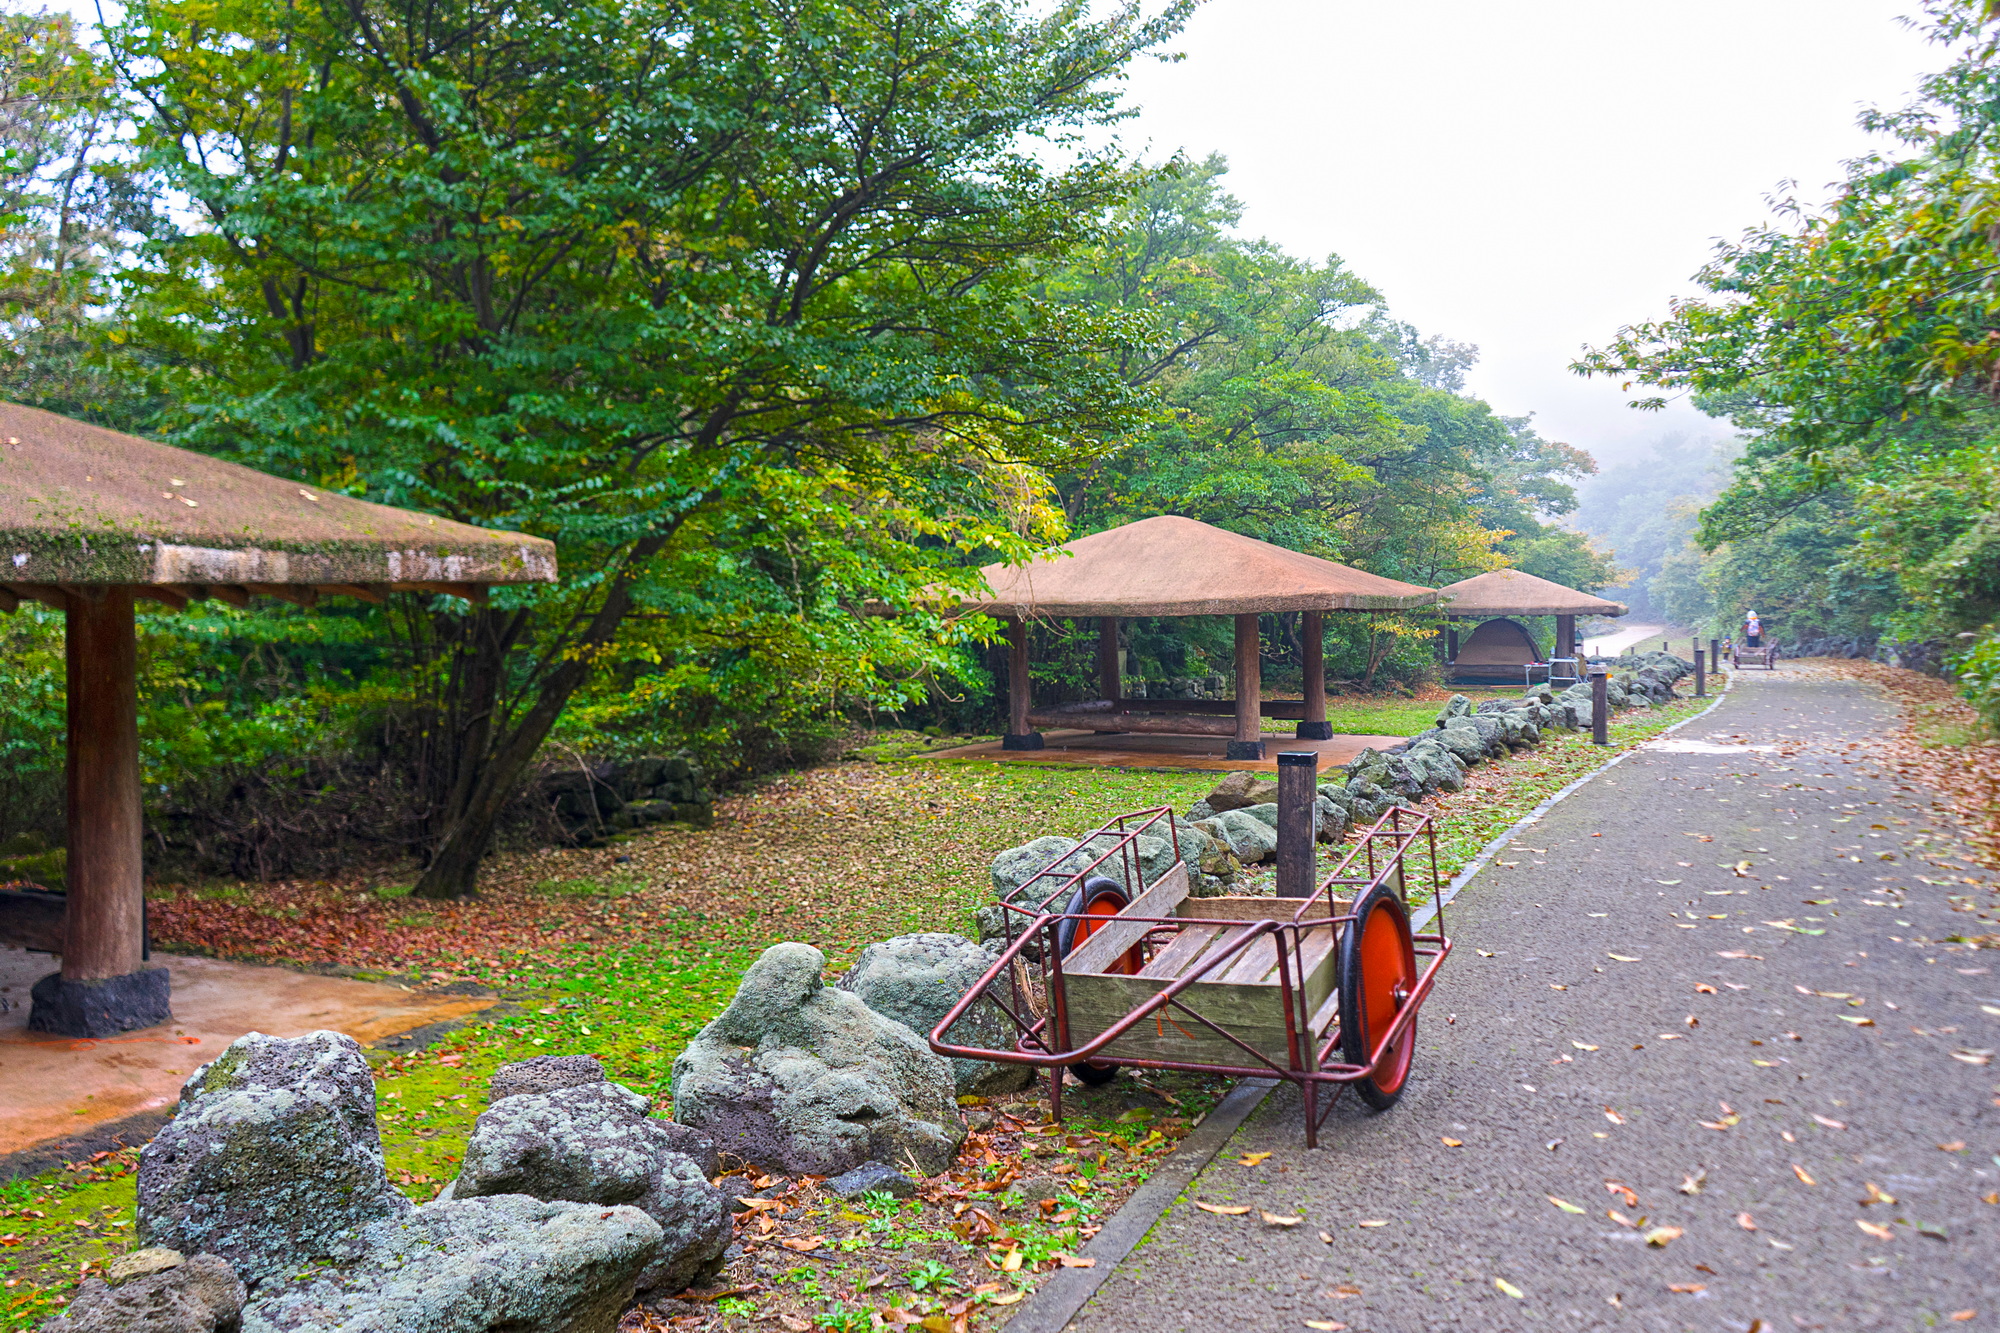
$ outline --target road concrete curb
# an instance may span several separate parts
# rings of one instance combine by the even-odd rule
[[[1261,1077],[1242,1080],[1107,1222],[1080,1255],[1098,1261],[1092,1268],[1057,1269],[1004,1325],[1006,1333],[1060,1333],[1141,1241],[1188,1184],[1208,1165],[1281,1080]],[[1413,930],[1421,932],[1504,846],[1540,821],[1554,806],[1645,746],[1641,741],[1558,790],[1484,845],[1435,898],[1412,917]],[[1662,730],[1648,741],[1664,737],[1706,716],[1725,700],[1734,679],[1715,671],[1723,683],[1708,707]]]
[[[1008,1333],[1060,1333],[1133,1250],[1182,1191],[1221,1150],[1279,1080],[1268,1078],[1242,1079],[1103,1226],[1079,1256],[1096,1260],[1094,1267],[1059,1269],[1051,1275],[1004,1325]]]

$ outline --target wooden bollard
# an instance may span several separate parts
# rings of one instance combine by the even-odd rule
[[[1592,664],[1589,669],[1593,708],[1593,742],[1598,745],[1608,745],[1608,684],[1609,668],[1602,664]]]
[[[1315,866],[1314,808],[1317,798],[1316,782],[1317,752],[1286,752],[1277,754],[1278,772],[1277,814],[1276,891],[1278,897],[1301,899],[1311,896]]]

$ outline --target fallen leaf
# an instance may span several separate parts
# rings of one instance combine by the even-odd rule
[[[1887,1241],[1893,1239],[1894,1233],[1890,1227],[1857,1219],[1856,1226],[1867,1234],[1881,1240]]]
[[[1334,1242],[1334,1238],[1329,1232],[1322,1230],[1318,1233],[1320,1238],[1325,1244],[1332,1245]]]
[[[1677,885],[1683,882],[1681,879],[1671,879],[1667,880],[1657,880],[1654,882],[1669,886]]]
[[[1754,1232],[1758,1229],[1751,1214],[1747,1211],[1736,1214],[1736,1221],[1740,1228],[1746,1231]]]
[[[1570,1044],[1576,1049],[1593,1052],[1599,1050],[1599,1046],[1588,1044],[1572,1039]]]
[[[1545,1196],[1552,1205],[1565,1212],[1575,1214],[1583,1214],[1587,1211],[1579,1206],[1561,1199],[1553,1195]]]
[[[1386,1226],[1390,1224],[1387,1220],[1362,1220],[1357,1223],[1358,1227],[1369,1228],[1377,1228]]]
[[[1245,1166],[1255,1166],[1272,1156],[1272,1152],[1251,1152],[1238,1158],[1239,1163]]]
[[[1496,1287],[1504,1294],[1516,1299],[1525,1299],[1525,1292],[1513,1284],[1504,1279],[1496,1277],[1494,1281]]]
[[[1002,1272],[1015,1272],[1020,1270],[1024,1261],[1024,1252],[1019,1246],[1007,1250],[1003,1256],[1000,1268]]]
[[[988,1304],[1005,1306],[1017,1303],[1024,1299],[1027,1293],[1019,1291],[1009,1293],[990,1296]]]
[[[1641,961],[1640,957],[1620,955],[1615,953],[1607,953],[1607,957],[1619,962],[1634,962]]]
[[[820,1247],[824,1239],[816,1236],[804,1238],[781,1238],[779,1242],[784,1248],[803,1253],[810,1252]]]
[[[1679,1283],[1667,1285],[1667,1290],[1675,1293],[1690,1294],[1702,1292],[1706,1289],[1706,1284],[1700,1283]]]
[[[1969,1309],[1951,1313],[1948,1317],[1952,1322],[1966,1322],[1976,1317],[1976,1310]]]
[[[1253,1210],[1248,1206],[1226,1205],[1216,1205],[1196,1200],[1196,1208],[1213,1214],[1229,1216],[1243,1216]]]
[[[1705,983],[1697,983],[1694,989],[1697,993],[1712,994],[1719,994],[1716,988]]]
[[[1822,1126],[1836,1130],[1845,1130],[1848,1126],[1844,1122],[1813,1113],[1810,1117]]]
[[[1292,1217],[1276,1215],[1268,1212],[1260,1212],[1260,1216],[1264,1223],[1273,1227],[1289,1228],[1297,1226],[1303,1222],[1303,1217]]]
[[[1965,1150],[1966,1144],[1962,1141],[1954,1141],[1949,1143],[1942,1143],[1937,1145],[1939,1150],[1949,1152],[1959,1152]]]
[[[1679,1192],[1689,1195],[1695,1195],[1701,1193],[1706,1177],[1706,1169],[1701,1169],[1692,1174],[1684,1175],[1684,1179],[1677,1188]]]
[[[1095,1257],[1081,1257],[1065,1254],[1059,1254],[1055,1257],[1062,1268],[1095,1268],[1097,1261]]]
[[[1794,1163],[1791,1167],[1796,1177],[1803,1183],[1809,1186],[1813,1186],[1817,1183],[1801,1165]]]
[[[1567,985],[1561,984],[1549,983],[1549,988],[1558,991],[1565,991],[1568,989]]]
[[[1602,1108],[1605,1117],[1610,1123],[1623,1125],[1622,1124],[1626,1123],[1625,1118],[1608,1106]]]
[[[1636,1229],[1644,1223],[1644,1218],[1635,1219],[1628,1217],[1616,1210],[1607,1210],[1607,1217],[1615,1223],[1629,1229]]]
[[[1916,1225],[1917,1232],[1925,1237],[1941,1241],[1948,1241],[1948,1235],[1942,1226],[1934,1223],[1919,1221]]]
[[[890,1276],[886,1271],[868,1276],[861,1285],[864,1290],[870,1289],[884,1285]]]
[[[1488,951],[1481,949],[1475,949],[1479,956],[1489,958],[1497,956],[1493,951]]]
[[[1955,1049],[1950,1054],[1953,1059],[1966,1063],[1978,1066],[1984,1066],[1990,1064],[1993,1056],[1993,1051],[1980,1049]]]
[[[1348,1326],[1341,1322],[1328,1320],[1307,1319],[1302,1321],[1305,1327],[1316,1330],[1333,1331],[1345,1330]]]
[[[1896,1197],[1886,1193],[1874,1181],[1867,1181],[1864,1186],[1867,1192],[1866,1197],[1859,1201],[1860,1206],[1867,1206],[1877,1203],[1892,1205],[1896,1203]]]
[[[1644,1236],[1645,1243],[1650,1247],[1662,1248],[1685,1233],[1682,1228],[1669,1226],[1660,1226],[1646,1232]]]
[[[1751,954],[1745,951],[1732,951],[1718,952],[1716,956],[1725,958],[1764,961],[1763,956]]]
[[[1463,1146],[1463,1141],[1453,1138],[1445,1136],[1441,1136],[1440,1141],[1444,1146],[1455,1148]]]
[[[1873,1019],[1865,1016],[1839,1015],[1840,1019],[1856,1026],[1876,1026]]]

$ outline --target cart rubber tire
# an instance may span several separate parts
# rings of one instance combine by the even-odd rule
[[[1097,926],[1078,920],[1078,916],[1101,916],[1108,920],[1129,904],[1129,899],[1120,883],[1105,877],[1092,877],[1080,886],[1064,910],[1066,918],[1058,925],[1057,946],[1059,955],[1066,957],[1096,930]],[[1097,1064],[1082,1062],[1069,1067],[1086,1086],[1097,1087],[1107,1084],[1117,1076],[1119,1066],[1111,1063]],[[1141,965],[1139,949],[1137,945],[1122,961],[1122,970],[1135,974]]]
[[[1057,948],[1059,956],[1066,957],[1093,934],[1103,922],[1079,921],[1079,917],[1100,917],[1106,922],[1129,905],[1130,900],[1122,885],[1106,877],[1091,877],[1081,885],[1064,909],[1065,917],[1057,927]],[[1135,945],[1111,970],[1135,974],[1144,964],[1139,945]]]
[[[1417,982],[1418,974],[1407,910],[1394,888],[1384,883],[1369,892],[1355,908],[1355,919],[1342,934],[1339,957],[1340,1018],[1343,1061],[1353,1065],[1367,1065],[1378,1034],[1386,1029]],[[1364,1102],[1378,1112],[1396,1104],[1406,1086],[1414,1054],[1416,1025],[1413,1017],[1396,1048],[1386,1052],[1377,1073],[1352,1084]]]

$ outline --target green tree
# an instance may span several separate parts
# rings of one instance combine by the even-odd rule
[[[1032,465],[1091,451],[1142,407],[1142,394],[1086,353],[1109,336],[1093,313],[1038,298],[1028,272],[1079,243],[1126,183],[1122,161],[1078,136],[1117,117],[1117,80],[1127,61],[1177,30],[1192,0],[1149,14],[1134,5],[955,3],[913,7],[873,0],[587,0],[581,4],[353,0],[324,6],[138,0],[111,39],[144,105],[138,139],[163,183],[196,202],[204,225],[158,244],[130,278],[141,295],[135,337],[161,355],[177,439],[354,494],[555,538],[568,576],[557,590],[500,590],[481,608],[444,598],[403,618],[429,718],[421,755],[431,856],[419,894],[466,895],[508,797],[571,700],[600,669],[649,647],[625,634],[634,614],[703,623],[714,637],[764,634],[780,618],[801,655],[848,653],[858,689],[904,690],[869,667],[936,623],[861,619],[868,597],[912,606],[925,586],[962,577],[961,551],[1024,549],[1037,499]]]

